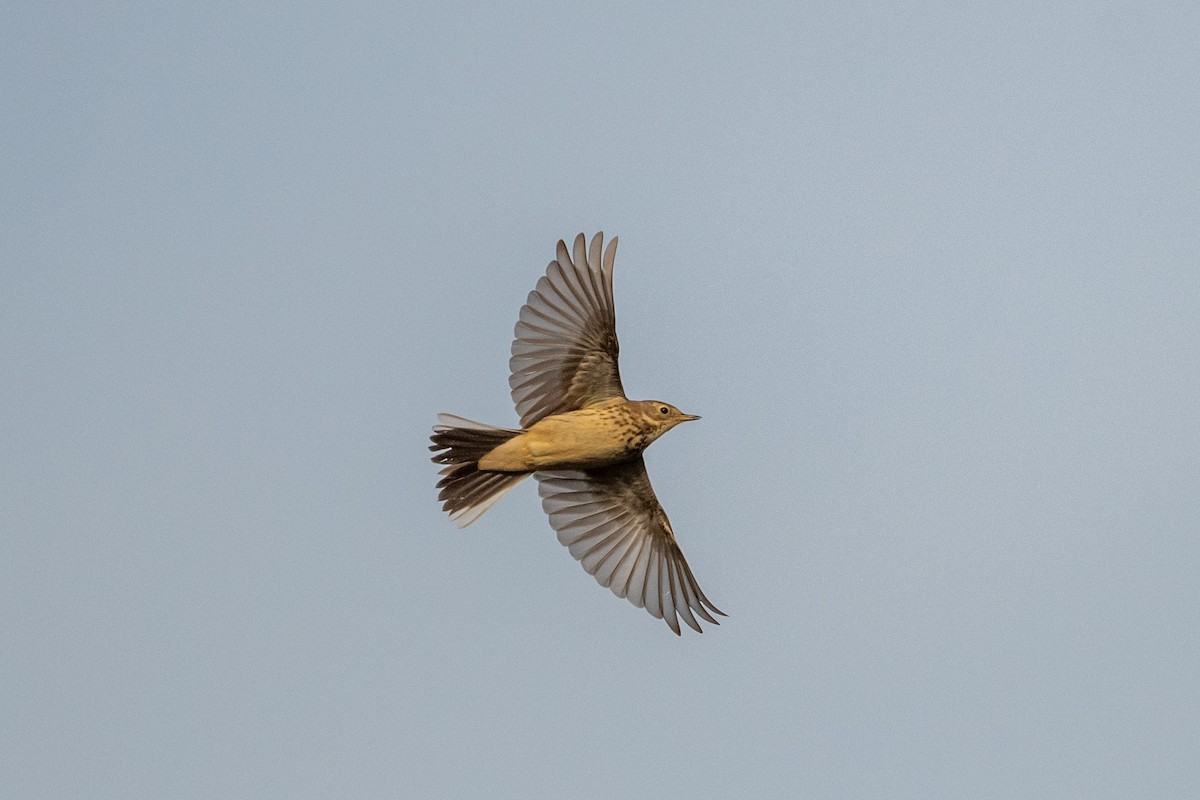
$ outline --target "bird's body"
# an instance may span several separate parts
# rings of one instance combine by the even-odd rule
[[[444,464],[438,486],[445,509],[462,527],[474,521],[511,488],[533,473],[538,480],[543,506],[561,542],[601,584],[665,621],[679,635],[678,617],[699,632],[698,616],[717,625],[711,613],[722,614],[702,593],[677,544],[669,522],[652,490],[641,454],[656,439],[681,422],[697,419],[662,401],[630,401],[625,397],[617,368],[618,349],[612,295],[612,271],[617,239],[602,251],[603,234],[595,235],[588,250],[582,233],[575,239],[573,260],[564,241],[558,241],[557,256],[521,310],[512,349],[510,385],[523,428],[500,428],[441,413],[432,438],[435,463]]]
[[[696,417],[682,414],[671,406],[653,401],[631,401],[621,398],[612,398],[577,410],[545,417],[526,430],[500,445],[479,460],[478,467],[483,470],[510,472],[563,469],[583,469],[608,466],[635,458],[655,439],[675,424]]]

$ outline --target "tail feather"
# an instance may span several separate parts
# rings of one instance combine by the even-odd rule
[[[499,428],[448,414],[438,414],[439,424],[434,429],[430,450],[438,453],[432,457],[433,462],[448,465],[439,472],[443,476],[436,485],[440,490],[438,497],[443,503],[443,508],[460,527],[465,527],[477,519],[508,491],[531,474],[480,470],[476,464],[482,457],[504,442],[520,434],[520,430]]]

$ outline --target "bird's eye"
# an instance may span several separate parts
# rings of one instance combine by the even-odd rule
[[[659,408],[660,414],[665,415],[669,414],[669,410],[667,406],[663,406]]]

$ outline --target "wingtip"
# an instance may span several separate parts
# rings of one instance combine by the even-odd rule
[[[604,250],[601,261],[601,271],[611,278],[619,236],[613,236]]]

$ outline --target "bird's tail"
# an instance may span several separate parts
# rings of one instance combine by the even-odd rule
[[[530,474],[481,470],[477,466],[479,460],[504,442],[520,434],[520,430],[499,428],[445,413],[438,415],[439,424],[434,427],[430,450],[438,453],[431,458],[435,463],[446,464],[439,474],[443,476],[436,485],[440,490],[438,497],[443,503],[443,508],[460,527],[465,527],[477,519],[507,492]]]

